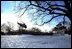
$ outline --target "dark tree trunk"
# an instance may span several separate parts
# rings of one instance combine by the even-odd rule
[[[67,16],[70,20],[70,22],[72,18],[71,17],[72,14],[71,9],[71,1],[64,1],[65,5],[66,10],[67,8],[67,13],[66,14]],[[71,34],[71,24],[70,27],[69,34]]]

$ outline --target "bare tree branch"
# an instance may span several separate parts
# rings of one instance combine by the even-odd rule
[[[41,26],[50,22],[55,18],[61,16],[59,15],[52,17],[51,19],[45,22],[44,22],[40,25],[36,23],[38,26]]]
[[[42,23],[42,25],[46,24],[46,23],[50,22],[55,18],[60,16],[60,15],[64,16],[68,16],[70,18],[71,14],[70,15],[71,9],[69,4],[72,2],[64,1],[62,1],[66,4],[65,5],[53,4],[51,3],[55,1],[29,1],[30,4],[25,7],[26,8],[22,14],[21,13],[20,18],[25,12],[26,11],[28,10],[29,6],[32,6],[37,7],[36,12],[32,13],[32,15],[33,13],[33,19],[31,20],[36,20],[41,17],[43,18],[44,17],[46,16],[41,16],[41,15],[46,13],[47,15],[51,14],[50,15],[56,14],[58,16],[53,16],[50,20],[46,20],[48,21]],[[55,12],[55,10],[60,11],[61,11],[61,13]],[[39,14],[37,16],[34,16],[34,14],[36,14],[37,13],[38,13]],[[44,13],[39,13],[38,12],[42,12]],[[22,9],[24,9],[23,7]],[[32,7],[31,9],[33,9]],[[34,17],[35,17],[36,17],[35,19]],[[61,7],[63,8],[60,8]],[[21,10],[21,9],[20,8],[20,10]],[[44,19],[42,19],[42,20],[43,20]],[[71,20],[72,19],[70,19],[70,20]]]
[[[20,18],[23,14],[24,16],[24,14],[27,10],[29,6],[29,4],[20,16]]]

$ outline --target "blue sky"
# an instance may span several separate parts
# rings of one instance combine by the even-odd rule
[[[12,11],[14,5],[13,2],[5,1],[1,1],[1,11],[2,9],[1,13],[8,13]]]
[[[14,2],[12,1],[1,1],[1,17],[4,19],[1,19],[2,23],[5,22],[6,18],[8,22],[9,21],[14,22],[16,25],[17,20],[19,21],[17,16],[17,18],[16,18],[13,13],[14,13],[13,8],[14,10]],[[27,16],[27,14],[25,14],[24,16],[23,14],[22,21],[25,21],[23,22],[27,23],[27,25],[30,25],[28,27],[32,26],[31,27],[33,26],[33,22],[28,21],[31,19]],[[51,21],[50,26],[55,27],[58,22],[62,21],[62,17],[59,17]],[[46,20],[47,18],[46,16],[44,20]],[[47,25],[42,26],[44,27],[45,26],[46,28]],[[12,21],[11,20],[11,18],[13,18]],[[49,20],[50,17],[48,17]],[[68,19],[67,17],[66,19]],[[11,15],[11,13],[12,13],[12,14]],[[9,19],[8,20],[8,18],[9,18]],[[13,19],[14,19],[14,20],[13,21]],[[48,24],[48,26],[49,26],[49,25]],[[41,28],[42,28],[42,27],[41,26]],[[16,21],[16,22],[15,22],[15,21]]]

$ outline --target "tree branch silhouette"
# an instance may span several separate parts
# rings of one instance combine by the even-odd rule
[[[20,15],[20,18],[28,9],[30,6],[37,7],[36,12],[30,14],[33,14],[33,17],[35,17],[34,14],[38,13],[39,15],[37,16],[37,18],[35,18],[34,20],[37,20],[38,18],[43,17],[41,16],[42,14],[53,15],[54,14],[58,16],[52,16],[52,18],[51,19],[46,21],[47,21],[42,23],[40,26],[41,26],[52,21],[55,18],[60,16],[67,16],[71,20],[71,14],[72,14],[71,12],[71,2],[70,1],[63,1],[64,5],[59,5],[58,3],[52,4],[57,1],[28,1],[30,3],[23,8],[22,9],[25,9],[24,12]],[[57,10],[57,11],[62,11],[59,13],[54,10]],[[35,8],[31,8],[29,9],[30,11],[31,9],[35,9]],[[42,12],[41,14],[37,12]],[[43,16],[44,18],[45,16]],[[37,25],[39,25],[36,23]],[[21,2],[20,3],[21,4]],[[22,10],[20,9],[20,10]],[[22,2],[23,3],[23,2]],[[20,7],[19,7],[20,8]],[[42,19],[43,20],[43,19]]]

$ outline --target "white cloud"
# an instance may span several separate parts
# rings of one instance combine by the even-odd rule
[[[16,15],[12,13],[9,13],[5,14],[7,13],[2,13],[1,16],[1,24],[9,22],[12,22],[14,24],[14,28],[15,30],[18,29],[17,21],[21,23],[24,22],[27,26],[27,29],[29,29],[33,27],[36,27],[42,30],[43,31],[47,30],[49,32],[51,30],[51,26],[47,25],[39,26],[35,25],[34,26],[32,22],[30,22],[30,20],[26,14],[24,14],[21,18],[17,17],[16,16]],[[23,22],[21,22],[21,21],[22,21]]]

